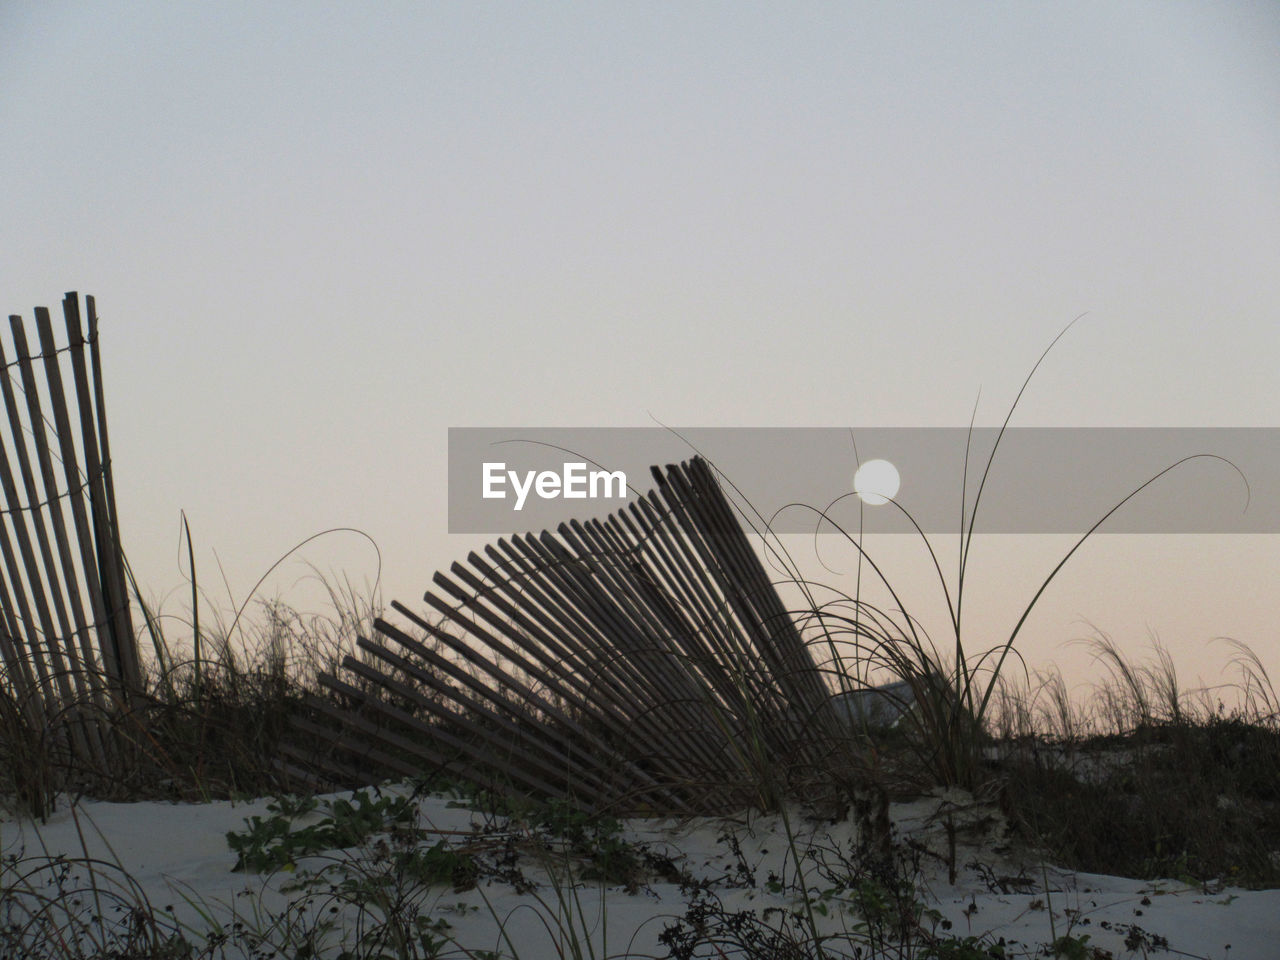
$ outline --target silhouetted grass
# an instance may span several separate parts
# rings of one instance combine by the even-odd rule
[[[1151,879],[1160,878],[1266,887],[1280,886],[1280,715],[1274,711],[1274,694],[1256,657],[1236,643],[1236,662],[1242,673],[1231,708],[1207,691],[1185,691],[1178,686],[1173,660],[1157,642],[1152,664],[1139,664],[1122,654],[1110,637],[1094,640],[1097,657],[1111,668],[1111,680],[1096,688],[1092,703],[1081,705],[1058,730],[1044,729],[999,743],[1003,755],[997,773],[1004,810],[1026,843],[1042,845],[1052,860],[1077,869]]]

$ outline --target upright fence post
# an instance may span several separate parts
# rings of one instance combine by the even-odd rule
[[[84,338],[78,294],[71,292],[63,300],[67,346],[57,346],[48,308],[34,308],[40,352],[32,354],[21,315],[9,315],[14,357],[11,361],[0,343],[0,386],[8,430],[0,432],[0,490],[4,498],[0,540],[0,662],[0,692],[13,698],[50,747],[61,741],[74,758],[103,771],[114,750],[113,726],[132,693],[141,688],[142,673],[130,616],[111,469],[94,299],[87,297],[89,340]],[[69,365],[73,389],[64,388],[63,362]]]

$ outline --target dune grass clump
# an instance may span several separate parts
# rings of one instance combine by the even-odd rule
[[[52,856],[45,850],[33,851],[0,843],[0,958],[35,960],[196,960],[198,953],[175,920],[152,902],[141,884],[112,860],[90,856],[86,850],[81,857]],[[73,809],[78,831],[83,829]]]
[[[1091,640],[1097,660],[1110,671],[1110,679],[1098,686],[1091,702],[1072,709],[1066,723],[1001,741],[1000,785],[1002,806],[1024,841],[1041,846],[1054,861],[1076,869],[1152,879],[1168,878],[1197,884],[1280,887],[1280,717],[1268,677],[1254,653],[1237,643],[1235,661],[1241,672],[1232,708],[1208,690],[1188,692],[1179,687],[1173,661],[1157,641],[1152,664],[1142,665],[1123,655],[1110,636]]]
[[[379,612],[377,597],[366,599],[349,584],[325,584],[331,608],[328,613],[304,614],[278,599],[256,601],[256,613],[246,604],[227,621],[219,617],[201,619],[194,589],[192,607],[185,616],[164,615],[137,596],[150,646],[140,686],[111,712],[109,764],[93,766],[67,749],[78,718],[95,709],[93,705],[73,701],[45,722],[37,722],[0,677],[0,794],[12,798],[19,808],[41,820],[52,811],[60,794],[108,799],[204,800],[267,794],[296,786],[281,748],[294,733],[292,719],[304,711],[306,697],[320,691],[315,678],[355,649],[355,638]]]
[[[1089,872],[1196,883],[1256,887],[1280,887],[1280,730],[1251,724],[1236,716],[1143,727],[1122,737],[1076,743],[1076,762],[1063,758],[1008,763],[1003,769],[1002,802],[1007,814],[1028,841],[1041,845],[1054,862]],[[1103,773],[1083,770],[1079,757],[1111,757],[1115,760]]]
[[[820,510],[805,504],[790,504],[778,510],[803,509],[815,513],[815,533],[835,531],[856,553],[859,583],[853,595],[807,578],[765,519],[748,502],[739,508],[789,585],[799,591],[805,602],[792,613],[812,648],[821,652],[831,687],[845,695],[863,688],[873,676],[892,682],[880,694],[897,703],[897,757],[885,759],[878,772],[915,782],[980,790],[992,780],[989,760],[995,740],[1018,709],[1031,709],[1008,695],[1010,661],[1029,676],[1015,643],[1043,595],[1078,550],[1116,513],[1166,475],[1197,459],[1217,460],[1236,471],[1248,489],[1247,477],[1230,461],[1213,453],[1193,453],[1167,465],[1121,497],[1086,530],[1042,579],[1004,640],[975,649],[964,622],[966,576],[984,492],[1012,418],[1038,368],[1078,318],[1055,336],[1032,367],[1004,417],[970,500],[970,453],[973,419],[961,479],[958,566],[954,580],[949,582],[933,544],[910,513],[893,498],[884,498],[914,527],[933,567],[949,618],[950,636],[941,644],[935,643],[873,558],[862,548],[861,537],[834,520],[833,507],[857,493],[845,493]],[[1142,674],[1153,695],[1171,706],[1170,721],[1182,720],[1177,675],[1166,655],[1159,669]],[[1148,696],[1113,650],[1109,662],[1115,668],[1119,707],[1129,698],[1140,713]],[[1275,700],[1259,661],[1252,657],[1243,691],[1246,702],[1260,697],[1275,715]],[[1054,714],[1072,735],[1070,697],[1060,683],[1050,691]],[[864,564],[889,599],[879,606],[863,598],[861,584]],[[1037,725],[1028,713],[1018,724],[1025,730]],[[885,734],[862,723],[862,737]]]

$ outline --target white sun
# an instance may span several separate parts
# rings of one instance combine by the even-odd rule
[[[900,477],[897,469],[891,462],[881,459],[866,461],[857,469],[853,481],[854,490],[863,501],[869,505],[881,505],[888,502],[897,494],[900,484]]]

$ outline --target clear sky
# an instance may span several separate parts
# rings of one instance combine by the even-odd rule
[[[215,550],[238,597],[293,543],[332,526],[361,527],[383,548],[385,593],[415,600],[432,574],[478,542],[445,531],[446,429],[451,426],[692,424],[722,426],[962,426],[981,387],[980,422],[997,422],[1037,354],[1069,319],[1088,311],[1044,367],[1016,422],[1060,426],[1280,426],[1280,5],[1261,2],[612,4],[14,3],[0,5],[0,307],[27,316],[73,289],[98,297],[117,483],[126,547],[144,582],[159,595],[179,584],[178,510],[186,510],[210,586]],[[1034,626],[1039,651],[1081,633],[1082,616],[1140,646],[1148,626],[1188,650],[1215,632],[1248,639],[1280,673],[1274,589],[1280,569],[1276,537],[1169,540],[1115,538],[1093,545]],[[985,548],[996,622],[1020,613],[1004,601],[1034,544],[994,537]],[[374,573],[370,549],[356,538],[338,537],[309,556],[360,581]]]

